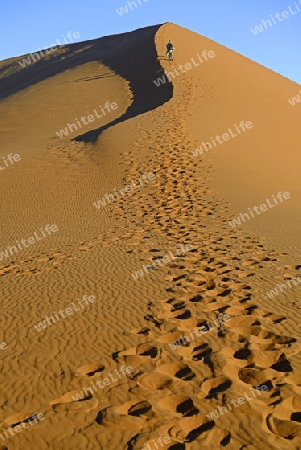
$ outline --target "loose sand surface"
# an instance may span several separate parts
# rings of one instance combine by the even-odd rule
[[[21,69],[17,58],[0,62],[0,163],[1,198],[0,270],[1,292],[0,339],[1,376],[0,450],[48,449],[193,450],[292,450],[301,449],[301,339],[300,271],[300,134],[298,105],[293,107],[287,101],[301,89],[297,84],[208,39],[169,23],[61,48],[60,53]],[[229,222],[280,193],[290,193],[290,198],[234,227]],[[243,121],[253,126],[195,157],[193,151]],[[176,46],[174,63],[165,58],[165,44],[170,38]],[[182,73],[176,67],[190,63],[191,67]],[[153,82],[160,77],[166,80],[160,87]],[[20,155],[12,163],[7,159],[9,154]],[[76,123],[92,114],[95,120]],[[60,130],[67,128],[66,136],[59,137]],[[119,105],[104,110],[106,103]]]

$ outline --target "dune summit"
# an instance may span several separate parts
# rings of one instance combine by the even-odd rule
[[[300,236],[299,127],[298,104],[293,109],[288,101],[300,90],[297,84],[206,38],[174,24],[168,23],[90,41],[64,45],[22,70],[18,62],[29,55],[0,62],[0,159],[6,167],[1,171],[2,203],[0,249],[5,249],[48,224],[56,224],[58,232],[49,232],[19,253],[11,251],[0,263],[1,291],[1,378],[0,447],[10,449],[127,449],[210,450],[214,449],[285,450],[301,449],[300,302],[301,285],[294,283],[294,289],[281,290],[281,295],[266,295],[300,275]],[[228,223],[278,193],[290,193],[290,199],[230,227]],[[189,330],[203,329],[215,317],[225,317],[195,340]],[[85,298],[88,292],[93,301],[90,307],[70,308],[76,298]],[[176,47],[173,61],[167,61],[165,45],[170,38]],[[44,416],[37,426],[19,428],[38,413]],[[197,55],[208,55],[208,60],[181,71]],[[100,117],[90,115],[111,104],[119,105]],[[174,258],[165,258],[177,249],[186,249]],[[142,174],[152,175],[139,184]],[[108,374],[117,374],[112,384]],[[144,279],[137,282],[140,270]],[[159,86],[153,81],[165,79]],[[17,161],[7,156],[18,155]]]

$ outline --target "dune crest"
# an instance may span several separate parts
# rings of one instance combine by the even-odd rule
[[[292,133],[286,146],[290,155],[298,157],[294,141],[298,134],[294,109],[286,101],[296,93],[296,84],[206,38],[170,23],[62,47],[60,51],[22,70],[16,59],[0,62],[1,91],[0,96],[1,157],[19,153],[21,160],[0,172],[4,196],[0,253],[11,243],[25,238],[48,222],[57,224],[58,231],[1,261],[2,309],[1,321],[2,405],[0,416],[0,442],[3,448],[73,449],[78,448],[170,450],[218,449],[301,450],[300,399],[300,286],[285,290],[275,298],[265,295],[278,285],[299,276],[298,244],[291,244],[297,233],[278,242],[279,230],[299,215],[296,200],[298,189],[296,176],[268,177],[256,187],[233,189],[234,180],[243,180],[274,152],[250,151],[265,138],[275,145],[274,131],[282,104],[292,116],[285,130]],[[261,215],[261,233],[248,226],[228,226],[235,216],[279,191],[289,191],[292,198]],[[253,128],[219,142],[214,134],[236,129],[251,120]],[[16,427],[37,413],[43,414],[43,422],[19,434]],[[96,120],[81,121],[99,107],[114,103],[119,106]],[[173,62],[166,60],[165,45],[171,38],[176,48]],[[133,189],[133,180],[142,180],[143,173],[153,176],[138,189]],[[98,299],[80,308],[70,308],[83,298]],[[57,135],[69,123],[73,134]],[[64,320],[53,320],[61,311],[67,311]],[[172,259],[176,249],[185,249]],[[193,153],[202,145],[202,152]]]

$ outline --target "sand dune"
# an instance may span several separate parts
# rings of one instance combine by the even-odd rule
[[[298,146],[299,135],[297,106],[293,107],[286,101],[297,93],[299,85],[202,36],[169,23],[132,32],[67,46],[23,69],[18,62],[26,56],[0,62],[0,122],[1,140],[2,232],[0,236],[0,276],[2,285],[0,327],[1,388],[0,449],[170,449],[288,450],[301,448],[300,306],[298,300],[301,290],[296,280],[300,273]],[[281,192],[289,192],[291,198],[233,227],[228,222]],[[165,58],[165,43],[172,38],[176,48],[174,63]],[[215,136],[231,132],[236,135],[214,145]],[[192,154],[204,141],[213,144],[197,156]],[[252,123],[252,127],[236,130],[241,121]],[[57,225],[57,232],[47,232],[47,225]],[[153,175],[146,183],[145,173]]]

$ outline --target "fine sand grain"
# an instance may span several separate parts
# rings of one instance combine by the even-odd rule
[[[21,159],[0,172],[2,195],[0,252],[56,223],[58,231],[8,254],[0,262],[1,297],[0,336],[1,383],[0,449],[17,450],[130,449],[209,450],[301,450],[300,300],[301,283],[269,297],[266,293],[300,275],[300,248],[299,115],[286,101],[298,90],[298,85],[208,39],[170,23],[119,35],[67,46],[59,53],[21,70],[17,58],[0,62],[0,162],[10,154],[19,154]],[[252,122],[254,128],[194,158],[193,149],[243,120]],[[228,222],[255,205],[259,205],[280,191],[290,193],[291,199],[233,228]],[[215,56],[157,87],[153,81],[205,51],[213,51]],[[108,103],[115,102],[119,107],[60,139],[57,132]],[[156,175],[149,183],[118,196],[118,191],[148,173]],[[165,59],[165,44],[170,38],[176,46],[174,63]],[[115,191],[115,200],[96,209],[94,203]],[[166,258],[182,246],[190,249],[176,258]],[[196,328],[203,329],[208,322],[216,325],[203,333],[191,334]],[[86,296],[96,296],[96,300],[75,309]],[[36,414],[45,414],[45,419],[29,424]],[[46,320],[40,331],[34,326]],[[228,320],[217,322],[219,313]],[[173,347],[185,335],[185,342]]]

